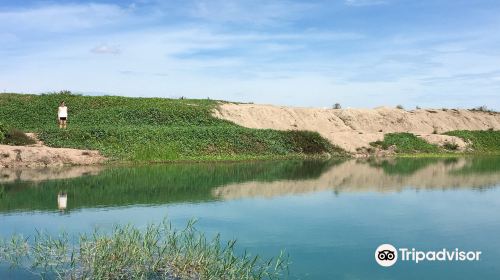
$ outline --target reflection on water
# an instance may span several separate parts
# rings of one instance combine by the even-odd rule
[[[484,189],[500,184],[500,160],[496,158],[459,158],[455,159],[397,159],[362,161],[293,161],[204,164],[180,164],[128,167],[77,167],[62,169],[16,170],[6,169],[0,170],[0,212],[43,210],[55,210],[54,200],[57,196],[58,209],[70,209],[148,204],[162,204],[184,202],[198,202],[245,198],[250,197],[270,197],[324,191],[331,191],[337,194],[345,192],[394,192],[409,188],[418,190],[431,189],[450,189],[463,188]],[[67,201],[71,201],[71,206],[67,206]]]
[[[18,169],[6,168],[0,169],[0,184],[10,183],[22,181],[40,182],[42,181],[58,179],[68,179],[88,175],[97,175],[102,171],[103,167],[99,166],[75,166],[73,167],[29,168]]]
[[[66,210],[67,206],[67,194],[65,193],[59,193],[57,197],[57,199],[58,209],[62,211]]]
[[[466,188],[482,189],[494,186],[500,182],[500,172],[481,172],[482,170],[475,172],[466,172],[477,168],[477,164],[483,164],[482,160],[455,159],[450,161],[442,160],[435,161],[427,159],[422,160],[408,159],[396,159],[391,161],[371,162],[348,161],[340,163],[331,167],[317,178],[302,180],[278,180],[271,182],[247,182],[230,184],[213,189],[213,195],[227,199],[233,199],[249,197],[268,197],[330,190],[336,193],[349,192],[387,192],[400,191],[406,188],[419,189],[443,189]],[[495,166],[492,161],[490,166]],[[500,169],[497,164],[496,170]]]
[[[130,223],[144,229],[150,222],[161,222],[167,215],[177,229],[184,226],[190,218],[199,218],[198,227],[210,237],[219,232],[224,239],[236,238],[240,249],[267,257],[274,256],[282,249],[289,253],[292,261],[290,279],[499,279],[500,268],[497,264],[500,257],[500,218],[497,214],[500,210],[500,158],[460,158],[456,159],[397,159],[362,161],[290,161],[233,163],[179,164],[127,167],[88,167],[64,169],[22,170],[0,170],[0,217],[0,237],[18,233],[29,236],[37,229],[56,235],[62,230],[70,234],[91,233],[95,229],[111,229],[115,223],[125,224]],[[382,243],[390,243],[397,247],[431,250],[446,248],[457,248],[482,251],[484,258],[480,262],[423,264],[398,263],[389,269],[378,266],[374,260],[374,250]],[[29,274],[0,265],[0,279],[29,279]]]

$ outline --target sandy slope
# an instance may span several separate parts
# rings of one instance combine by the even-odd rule
[[[440,133],[453,130],[473,130],[500,129],[500,113],[476,112],[465,110],[428,110],[422,109],[410,111],[384,107],[373,109],[338,109],[297,108],[268,105],[221,103],[219,107],[213,114],[217,117],[228,120],[243,126],[253,128],[266,128],[284,130],[298,129],[316,131],[336,145],[350,152],[355,152],[357,148],[368,147],[370,142],[382,140],[384,133],[397,132],[411,132],[418,135],[431,142],[441,144],[447,141],[457,142],[462,148],[467,144],[456,137],[433,135],[434,130]]]

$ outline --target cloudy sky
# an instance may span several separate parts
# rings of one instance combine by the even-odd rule
[[[67,89],[88,94],[205,98],[299,106],[329,107],[338,101],[345,107],[370,107],[401,104],[407,107],[470,107],[483,105],[500,110],[500,0],[319,0],[305,1],[283,0],[182,0],[160,1],[149,0],[121,1],[0,1],[0,91],[35,93]]]

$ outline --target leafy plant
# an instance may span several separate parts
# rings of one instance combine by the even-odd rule
[[[0,122],[0,143],[4,143],[3,142],[5,138],[5,134],[7,130],[4,126],[3,123]]]
[[[447,135],[460,137],[465,141],[471,143],[471,147],[475,152],[488,153],[496,153],[496,154],[500,153],[500,131],[489,130],[483,131],[472,131],[458,130],[456,131],[452,131],[445,133]]]
[[[396,146],[396,152],[401,153],[414,153],[419,152],[430,153],[439,152],[438,146],[429,143],[413,134],[409,133],[389,133],[385,135],[383,141],[372,142],[372,146],[379,146],[383,149],[387,149],[391,146]]]

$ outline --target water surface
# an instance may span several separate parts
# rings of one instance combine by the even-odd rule
[[[398,159],[374,161],[296,161],[159,165],[132,167],[79,167],[59,169],[21,170],[0,170],[0,235],[7,236],[16,233],[32,235],[37,228],[56,234],[62,230],[71,233],[88,232],[96,228],[107,230],[117,223],[130,223],[143,227],[152,222],[159,222],[167,215],[175,225],[182,227],[191,218],[198,218],[197,227],[211,235],[220,232],[225,239],[237,238],[239,249],[270,257],[285,249],[293,262],[290,267],[290,279],[441,279],[445,278],[466,279],[500,279],[500,268],[497,264],[500,257],[500,158],[470,158],[466,159]],[[390,243],[397,247],[414,247],[424,250],[438,250],[444,248],[483,251],[480,262],[441,263],[399,263],[387,269],[377,265],[374,259],[374,248],[383,243]],[[28,274],[0,266],[0,278],[30,278]],[[66,209],[58,209],[57,195],[66,191],[68,200]]]

